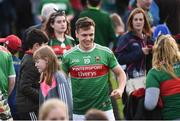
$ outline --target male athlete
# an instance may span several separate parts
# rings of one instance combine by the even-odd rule
[[[62,68],[67,74],[70,73],[72,86],[73,100],[73,121],[79,120],[80,121],[85,119],[85,114],[89,109],[94,108],[104,111],[109,120],[115,120],[113,112],[111,103],[110,96],[112,96],[116,98],[121,97],[124,90],[125,85],[126,81],[126,76],[124,72],[118,63],[114,55],[110,49],[95,43],[94,44],[95,25],[94,21],[88,17],[84,17],[77,20],[76,25],[76,36],[79,40],[79,44],[72,49],[68,51],[63,55],[62,64]],[[109,86],[108,77],[109,69],[112,69],[116,76],[119,83],[119,87],[111,92],[109,95]]]

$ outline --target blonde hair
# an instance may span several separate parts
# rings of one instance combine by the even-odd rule
[[[134,31],[133,24],[133,19],[136,14],[142,13],[144,18],[144,23],[143,32],[146,36],[151,37],[152,34],[150,24],[148,20],[148,16],[147,18],[146,14],[142,8],[135,8],[130,14],[128,18],[127,24],[128,28],[128,31]]]
[[[52,99],[49,99],[43,103],[39,110],[39,120],[45,120],[47,117],[50,111],[55,108],[59,108],[65,112],[66,112],[66,118],[69,119],[68,113],[68,109],[65,103],[59,99],[54,98],[50,98]]]
[[[175,63],[180,62],[180,55],[177,43],[176,42],[173,38],[172,36],[168,35],[162,35],[160,36],[159,36],[157,40],[156,40],[154,45],[153,48],[153,59],[152,61],[153,67],[159,70],[164,70],[168,73],[174,78],[178,78],[177,77],[174,71],[173,66]]]
[[[46,84],[51,85],[52,83],[52,79],[55,72],[60,69],[59,63],[56,55],[52,49],[52,48],[46,45],[44,45],[42,46],[34,52],[33,57],[35,61],[39,59],[42,59],[47,61],[46,69],[45,70],[42,74],[41,77],[41,82],[45,80],[43,79],[45,79]]]

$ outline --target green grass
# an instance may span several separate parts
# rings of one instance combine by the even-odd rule
[[[119,84],[115,77],[113,72],[111,70],[110,75],[110,81],[113,89],[119,88],[118,87]],[[118,107],[118,111],[120,114],[120,118],[123,119],[124,119],[123,110],[124,106],[121,99],[117,99],[117,102],[116,100]]]

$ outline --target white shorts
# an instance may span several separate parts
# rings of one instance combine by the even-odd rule
[[[107,115],[108,120],[111,121],[115,121],[115,119],[114,114],[112,108],[111,110],[105,111],[104,110],[106,117]],[[84,121],[85,119],[85,115],[83,115],[73,114],[73,121]]]

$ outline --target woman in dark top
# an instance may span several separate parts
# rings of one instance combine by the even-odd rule
[[[126,64],[126,71],[129,78],[129,79],[127,82],[126,89],[126,91],[129,95],[133,90],[146,86],[144,85],[145,75],[146,71],[150,69],[151,67],[151,57],[149,57],[151,54],[151,48],[152,44],[151,39],[151,30],[149,22],[145,13],[143,9],[139,8],[135,8],[131,13],[128,19],[127,25],[128,27],[128,32],[122,36],[119,40],[117,48],[115,51],[115,54],[120,64]]]

